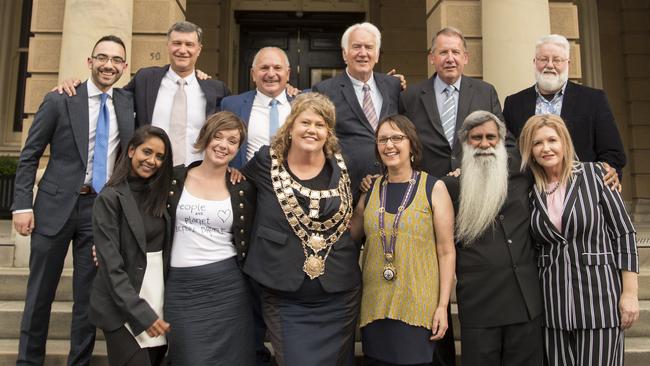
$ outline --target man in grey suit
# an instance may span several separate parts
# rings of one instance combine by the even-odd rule
[[[43,365],[51,308],[70,242],[73,241],[74,269],[73,276],[73,305],[70,352],[67,365],[89,365],[95,339],[95,327],[88,322],[87,314],[90,290],[95,273],[91,250],[92,242],[92,206],[97,193],[108,179],[120,150],[125,148],[134,131],[134,109],[131,92],[111,88],[127,67],[124,43],[117,36],[104,36],[96,43],[87,61],[92,77],[79,86],[75,96],[69,97],[53,92],[46,95],[35,117],[20,157],[16,173],[14,203],[12,208],[14,228],[21,235],[31,235],[30,271],[21,329],[17,365]],[[38,185],[38,193],[33,203],[33,188],[40,158],[49,144],[50,156],[46,170]]]
[[[460,30],[448,27],[439,31],[433,38],[429,61],[435,68],[436,72],[431,78],[409,88],[400,97],[400,113],[405,114],[416,126],[423,148],[423,169],[434,176],[443,176],[461,166],[462,148],[456,136],[456,132],[466,117],[472,112],[478,110],[488,110],[503,120],[501,108],[495,88],[489,83],[463,75],[464,68],[469,60],[465,39]]]
[[[349,27],[342,36],[341,44],[343,57],[347,66],[344,73],[314,85],[313,91],[323,93],[331,99],[336,108],[336,132],[350,174],[353,196],[357,199],[360,180],[367,175],[379,173],[379,163],[375,155],[375,131],[379,121],[386,117],[397,113],[401,87],[399,78],[372,71],[379,59],[381,35],[377,27],[370,23],[360,23]]]

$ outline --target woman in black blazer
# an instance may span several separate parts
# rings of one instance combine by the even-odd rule
[[[601,163],[581,163],[574,160],[574,150],[568,130],[560,117],[555,115],[537,115],[529,119],[523,129],[520,138],[522,169],[530,168],[535,178],[532,199],[531,230],[539,251],[538,266],[543,289],[545,345],[547,365],[623,365],[624,343],[623,331],[628,328],[638,319],[639,311],[637,274],[639,270],[635,230],[618,191],[605,186],[603,178],[605,170]]]
[[[169,277],[166,285],[165,304],[165,318],[173,325],[169,336],[169,359],[172,365],[253,365],[255,357],[252,311],[247,282],[240,268],[246,255],[255,204],[255,190],[246,180],[233,185],[228,169],[228,164],[237,154],[239,147],[247,135],[243,122],[231,112],[219,112],[209,117],[201,129],[194,147],[197,151],[204,153],[204,160],[195,162],[186,167],[182,166],[176,167],[169,195],[169,209],[174,221],[174,232]]]
[[[160,365],[167,349],[165,335],[171,326],[162,319],[164,283],[170,253],[171,235],[171,220],[166,208],[166,201],[171,179],[172,169],[171,143],[162,129],[148,125],[135,131],[128,148],[121,156],[110,179],[95,201],[93,212],[93,232],[97,256],[100,263],[91,294],[89,320],[103,330],[105,335],[110,366],[133,365]]]

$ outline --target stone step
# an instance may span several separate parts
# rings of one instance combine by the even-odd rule
[[[46,356],[44,366],[65,366],[69,349],[69,341],[65,340],[48,340],[46,348]],[[0,339],[0,366],[14,366],[16,363],[18,344],[18,340],[12,339]],[[104,341],[97,341],[96,343],[91,361],[91,365],[96,366],[108,366],[108,360],[106,356],[106,347]]]
[[[625,349],[624,364],[627,366],[648,366],[650,359],[650,337],[626,337],[625,342]]]
[[[19,301],[25,299],[26,288],[29,272],[29,268],[0,267],[0,300],[14,300]],[[56,301],[72,301],[72,269],[65,268],[63,271],[56,295]]]

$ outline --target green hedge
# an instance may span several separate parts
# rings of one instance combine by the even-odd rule
[[[18,159],[14,157],[0,157],[0,176],[11,176],[15,175],[17,167]]]

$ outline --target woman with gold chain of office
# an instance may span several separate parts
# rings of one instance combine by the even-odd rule
[[[256,215],[248,254],[243,269],[260,286],[262,312],[279,366],[340,365],[354,365],[354,335],[360,303],[361,277],[358,263],[359,248],[350,237],[348,225],[353,209],[349,175],[334,133],[335,110],[330,100],[318,93],[304,93],[293,100],[291,113],[275,135],[270,146],[262,147],[242,171],[247,178],[258,190]]]

